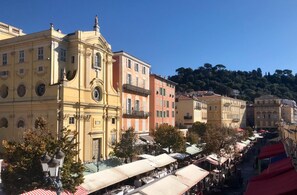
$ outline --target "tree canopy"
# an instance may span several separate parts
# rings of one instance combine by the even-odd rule
[[[4,150],[3,154],[6,166],[2,173],[3,188],[7,194],[18,194],[38,188],[54,188],[44,181],[44,176],[40,162],[41,156],[47,152],[52,158],[59,147],[65,154],[64,164],[61,170],[61,178],[63,186],[63,189],[71,192],[75,192],[75,187],[79,186],[83,181],[83,166],[80,160],[74,161],[78,154],[76,138],[77,134],[69,130],[63,129],[61,133],[62,137],[58,139],[53,135],[47,127],[46,121],[42,118],[38,118],[34,130],[26,130],[24,133],[22,142],[10,141],[4,140],[3,143]]]
[[[221,155],[222,150],[226,152],[227,153],[229,153],[230,149],[231,149],[230,146],[234,146],[237,140],[236,131],[235,133],[234,129],[225,127],[215,127],[209,126],[206,131],[203,137],[203,139],[206,144],[204,149],[204,153],[207,154],[209,154],[214,153],[218,155]]]
[[[126,162],[128,158],[131,162],[133,160],[131,159],[141,152],[139,150],[140,148],[136,146],[136,139],[137,141],[136,135],[133,128],[128,128],[130,129],[126,130],[122,133],[120,141],[117,143],[116,144],[114,150],[114,155],[117,157],[125,159]]]
[[[167,124],[161,124],[156,130],[154,134],[155,140],[156,142],[160,144],[162,148],[168,148],[169,153],[171,152],[171,148],[174,152],[184,152],[185,150],[186,145],[185,144],[185,139],[183,135],[179,130],[172,126]]]
[[[248,101],[254,101],[254,99],[260,96],[269,94],[277,96],[281,98],[297,100],[297,74],[293,75],[291,70],[287,69],[281,70],[277,69],[273,74],[267,73],[263,74],[260,68],[250,71],[235,71],[227,70],[224,65],[220,64],[213,66],[208,63],[195,69],[189,68],[180,68],[176,69],[176,75],[170,76],[169,79],[177,83],[176,90],[178,92],[187,92],[203,90],[211,90],[219,94],[234,97]],[[235,89],[240,93],[233,93]]]

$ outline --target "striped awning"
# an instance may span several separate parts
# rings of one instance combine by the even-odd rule
[[[35,189],[35,190],[27,192],[26,192],[20,195],[54,195],[58,194],[54,191],[42,189]],[[61,195],[86,195],[88,194],[86,190],[83,187],[79,186],[76,189],[78,190],[74,193],[71,193],[67,191],[65,191],[61,192]]]

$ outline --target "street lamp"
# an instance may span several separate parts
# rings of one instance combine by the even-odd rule
[[[60,168],[62,168],[65,156],[65,154],[59,149],[58,149],[55,155],[51,158],[47,153],[45,154],[41,157],[41,161],[42,169],[44,173],[46,181],[51,183],[52,184],[53,184],[56,189],[56,191],[57,195],[61,195],[60,194],[62,187],[62,183],[60,179]]]

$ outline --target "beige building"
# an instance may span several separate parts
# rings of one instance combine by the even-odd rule
[[[202,102],[195,98],[186,96],[184,95],[178,95],[175,100],[176,109],[176,126],[180,127],[181,126],[186,126],[187,128],[191,127],[193,123],[198,122],[207,123],[207,104]]]
[[[235,128],[245,128],[246,126],[246,102],[242,100],[227,97],[212,93],[205,93],[205,94],[199,97],[197,97],[198,99],[207,103],[208,110],[207,111],[207,123],[214,126],[226,127]]]
[[[13,37],[25,35],[22,31],[22,29],[17,28],[7,24],[0,22],[0,40],[5,39],[11,38]]]
[[[113,79],[114,87],[120,92],[122,108],[121,127],[122,130],[126,130],[131,127],[134,128],[136,134],[141,135],[148,135],[150,127],[149,126],[149,119],[150,115],[149,110],[149,100],[150,90],[149,75],[151,66],[147,63],[123,51],[114,52],[113,60],[114,58],[113,67]]]
[[[277,128],[277,124],[281,121],[281,110],[282,100],[279,98],[275,96],[271,95],[264,95],[258,98],[255,98],[254,103],[254,107],[255,127],[257,129],[265,128],[268,129],[272,129]]]
[[[112,54],[111,47],[100,33],[98,22],[98,18],[96,17],[93,31],[79,31],[69,34],[64,34],[54,29],[53,25],[47,30],[35,33],[24,35],[16,30],[12,30],[12,34],[15,33],[15,37],[5,39],[1,28],[0,55],[0,139],[16,140],[20,140],[24,129],[28,128],[32,128],[37,117],[42,116],[48,121],[50,130],[57,135],[63,127],[67,127],[71,130],[78,132],[79,152],[79,156],[82,161],[89,161],[100,156],[107,158],[112,149],[111,144],[118,139],[120,110],[121,109],[118,91],[113,88],[112,61]],[[11,35],[10,26],[5,34]]]

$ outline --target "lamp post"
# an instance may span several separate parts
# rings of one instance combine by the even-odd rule
[[[56,189],[56,191],[57,195],[60,195],[62,187],[62,183],[60,177],[60,168],[62,168],[65,156],[65,155],[59,148],[52,158],[46,154],[45,154],[41,157],[41,161],[42,169],[44,173],[46,181],[52,184]]]
[[[99,172],[99,164],[101,157],[100,152],[98,152],[97,159],[94,155],[92,159],[94,160],[93,161],[97,160],[96,161],[97,172]]]

